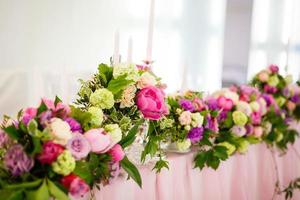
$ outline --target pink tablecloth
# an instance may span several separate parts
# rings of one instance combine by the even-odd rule
[[[271,154],[269,150],[263,144],[252,146],[246,155],[236,155],[221,164],[218,170],[206,169],[199,171],[199,169],[193,169],[193,153],[185,154],[168,154],[170,170],[163,170],[160,174],[156,174],[146,167],[139,167],[143,182],[143,189],[141,189],[132,181],[126,181],[121,178],[117,180],[108,186],[102,187],[100,191],[95,191],[96,200],[152,200],[156,199],[163,200],[183,200],[187,199],[220,200],[242,200],[246,199],[253,200],[266,200],[271,199],[273,194],[276,175]],[[286,186],[290,180],[300,175],[300,161],[292,149],[287,154],[281,157],[276,156],[279,171],[280,181],[282,185]],[[293,199],[300,199],[300,193],[296,192]],[[294,146],[299,152],[300,148],[299,141]],[[285,199],[282,196],[275,199]]]

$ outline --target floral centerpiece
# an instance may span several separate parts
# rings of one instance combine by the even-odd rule
[[[257,74],[255,76],[251,82],[251,84],[258,88],[263,94],[263,97],[270,108],[265,116],[264,121],[267,121],[271,127],[269,133],[264,135],[263,139],[270,145],[275,145],[284,151],[287,149],[287,144],[294,142],[297,135],[300,134],[300,89],[299,84],[293,83],[291,76],[284,77],[279,74],[279,70],[278,66],[271,65],[266,69],[261,71]]]
[[[139,133],[139,128],[143,125],[148,126],[149,122],[160,120],[164,115],[168,114],[168,108],[165,102],[165,95],[163,91],[165,87],[160,81],[160,79],[153,74],[148,65],[138,65],[125,63],[121,63],[113,66],[109,66],[105,64],[100,64],[97,73],[93,75],[93,79],[86,81],[81,81],[82,85],[78,95],[79,97],[76,102],[77,105],[80,110],[90,113],[94,120],[83,122],[84,125],[90,127],[101,127],[105,130],[118,129],[118,140],[122,139],[120,145],[124,148],[130,148],[130,146],[135,140]],[[138,138],[144,143],[147,139],[143,134]]]
[[[1,149],[0,160],[0,194],[2,199],[47,199],[51,196],[57,199],[69,199],[69,197],[80,197],[86,195],[92,187],[101,183],[106,185],[118,172],[119,166],[119,162],[123,161],[122,167],[131,174],[137,173],[136,168],[124,158],[124,153],[116,138],[118,130],[114,126],[104,129],[87,127],[85,123],[80,123],[90,119],[90,113],[80,111],[63,104],[58,98],[54,101],[43,98],[38,108],[27,108],[20,112],[16,120],[6,118],[3,123],[0,132],[0,145]],[[137,182],[141,185],[140,177],[136,177]]]

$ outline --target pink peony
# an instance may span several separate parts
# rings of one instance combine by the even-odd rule
[[[253,133],[256,137],[261,137],[263,134],[263,128],[260,126],[256,126],[255,128],[254,126]]]
[[[55,161],[60,154],[64,151],[64,147],[58,144],[54,143],[51,141],[47,141],[47,142],[43,144],[43,148],[41,153],[37,156],[37,159],[43,164],[50,164]]]
[[[142,113],[144,117],[148,119],[157,120],[168,113],[168,109],[164,101],[164,93],[159,89],[153,86],[148,86],[139,91],[137,95],[137,104],[138,108]]]
[[[221,96],[217,99],[218,103],[218,106],[221,108],[223,108],[223,110],[227,111],[231,110],[233,106],[233,102],[232,100],[222,96]]]
[[[122,160],[124,158],[125,154],[121,146],[122,145],[117,144],[116,145],[112,147],[108,153],[112,156],[113,162],[118,162]]]
[[[250,114],[252,124],[257,125],[259,125],[261,122],[261,113],[259,112],[252,112],[251,115]]]
[[[22,119],[23,122],[26,126],[29,122],[29,121],[35,118],[37,114],[37,109],[35,108],[30,107],[26,109],[23,114]]]
[[[275,65],[271,64],[273,65],[271,65],[267,68],[273,73],[278,73],[279,69],[279,67]]]
[[[269,74],[265,71],[263,71],[258,74],[258,79],[262,82],[267,82],[269,78]]]
[[[108,151],[112,146],[112,141],[110,135],[106,134],[105,133],[104,129],[100,128],[101,129],[92,129],[83,134],[87,140],[88,140],[91,146],[91,151],[97,153],[104,153]]]

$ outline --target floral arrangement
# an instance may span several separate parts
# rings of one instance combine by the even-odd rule
[[[0,193],[2,198],[7,199],[47,199],[51,196],[57,199],[69,199],[68,196],[73,197],[80,197],[86,195],[94,185],[99,186],[99,183],[106,184],[117,175],[120,167],[120,162],[122,162],[122,166],[132,177],[138,171],[125,157],[123,149],[118,143],[120,140],[121,132],[118,126],[112,125],[104,128],[92,128],[81,122],[88,120],[92,120],[90,113],[81,111],[76,108],[63,104],[57,97],[55,101],[46,99],[42,99],[41,104],[36,108],[31,107],[21,111],[18,116],[17,120],[6,118],[3,123],[0,132],[0,145],[1,149],[0,160]],[[135,178],[140,185],[139,177]]]
[[[86,81],[81,81],[82,85],[78,95],[79,97],[76,103],[82,111],[86,111],[92,115],[95,120],[87,120],[85,124],[89,127],[103,127],[105,130],[112,126],[118,127],[120,135],[119,134],[119,139],[123,138],[123,141],[119,144],[124,148],[129,147],[135,140],[139,130],[142,125],[146,126],[153,121],[157,121],[169,113],[168,108],[165,102],[165,95],[163,91],[165,85],[161,83],[159,78],[153,74],[149,65],[140,65],[121,63],[113,66],[109,66],[105,64],[99,64],[98,73],[94,74],[93,79]],[[147,139],[142,137],[142,139]]]
[[[264,142],[270,148],[277,147],[285,153],[289,144],[293,144],[300,132],[300,83],[292,83],[291,76],[284,77],[279,74],[278,66],[272,65],[256,74],[249,85],[235,86],[224,88],[209,95],[200,92],[190,91],[167,96],[163,91],[166,86],[153,74],[149,65],[139,65],[124,63],[112,65],[100,64],[97,71],[90,80],[85,81],[81,80],[81,85],[75,105],[64,105],[59,98],[53,100],[43,99],[37,108],[28,108],[20,111],[16,120],[5,117],[0,130],[0,195],[7,199],[47,199],[51,196],[58,199],[67,199],[71,197],[81,197],[87,194],[94,186],[98,187],[108,184],[116,177],[122,169],[141,187],[142,181],[138,170],[126,155],[126,149],[130,148],[136,140],[142,138],[143,151],[141,153],[141,162],[145,161],[147,156],[159,158],[153,168],[158,172],[169,166],[166,157],[166,152],[186,153],[193,150],[195,167],[201,168],[208,167],[217,169],[220,163],[236,153],[246,153],[249,145]],[[299,181],[295,179],[283,192],[290,198]]]

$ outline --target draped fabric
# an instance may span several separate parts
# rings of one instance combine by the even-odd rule
[[[103,187],[100,190],[94,189],[96,200],[103,200],[108,199],[113,200],[122,199],[151,200],[155,199],[162,200],[182,200],[187,199],[196,200],[261,200],[272,199],[277,174],[271,152],[264,144],[252,145],[246,155],[236,155],[221,164],[218,170],[205,168],[201,171],[198,169],[193,169],[193,153],[183,154],[169,154],[168,158],[170,170],[163,170],[160,174],[156,174],[148,167],[139,167],[141,173],[143,182],[143,189],[140,189],[132,180],[126,181],[126,177],[119,178],[110,185]],[[299,159],[292,148],[286,154],[281,157],[279,152],[275,152],[275,160],[278,166],[278,173],[281,186],[286,186],[293,179],[300,175],[300,164]],[[300,192],[296,190],[293,199],[300,199]],[[293,147],[300,152],[300,140]],[[283,194],[274,199],[284,199]]]

